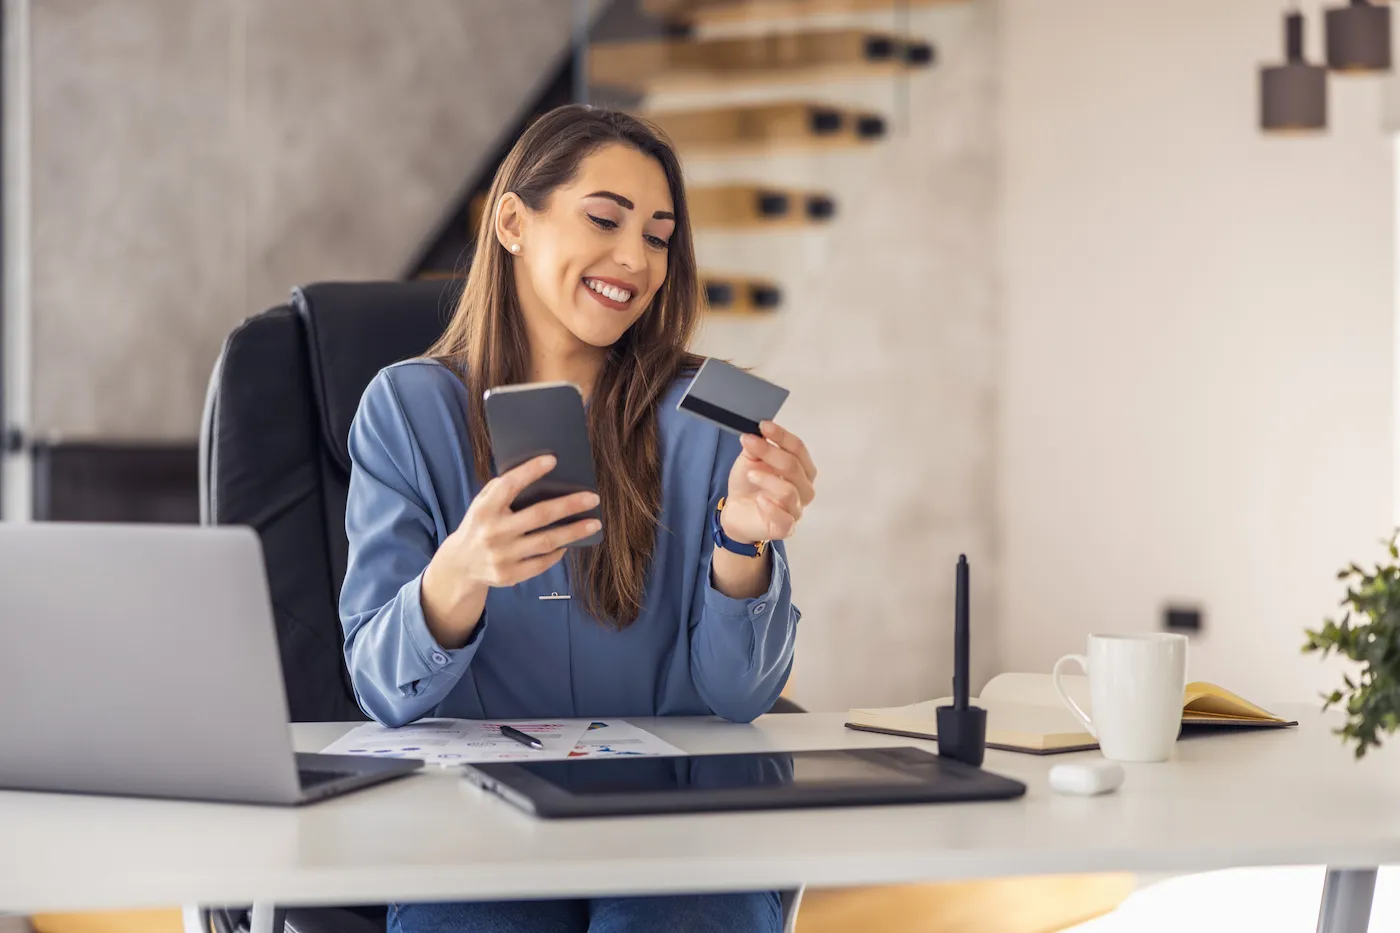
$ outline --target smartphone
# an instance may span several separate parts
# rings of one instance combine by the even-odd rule
[[[598,487],[582,394],[578,386],[568,381],[511,385],[485,391],[484,399],[495,472],[499,475],[536,457],[551,453],[557,459],[556,467],[550,473],[526,487],[512,503],[512,509],[517,511],[545,500],[584,491],[598,492]],[[557,527],[590,518],[601,518],[601,508],[595,508],[572,515],[547,527]],[[572,543],[568,547],[592,546],[602,542],[602,530]]]

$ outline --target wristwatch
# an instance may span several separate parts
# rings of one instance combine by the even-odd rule
[[[769,543],[766,539],[752,544],[746,544],[735,541],[727,536],[722,529],[721,514],[726,501],[726,497],[720,497],[716,507],[712,514],[711,527],[712,536],[715,546],[746,557],[758,557],[764,554]]]

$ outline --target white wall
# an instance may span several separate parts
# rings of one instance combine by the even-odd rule
[[[1001,660],[1008,669],[1046,669],[1060,653],[1080,649],[1089,630],[1153,630],[1164,599],[1197,600],[1206,608],[1206,631],[1192,643],[1191,676],[1219,680],[1262,701],[1310,699],[1336,675],[1299,651],[1304,627],[1317,624],[1342,595],[1333,571],[1348,560],[1375,558],[1392,519],[1392,180],[1390,140],[1381,130],[1381,91],[1378,79],[1332,80],[1330,135],[1272,140],[1257,133],[1257,63],[1280,58],[1281,4],[1272,0],[1056,0],[1002,0],[1005,325],[999,486],[1003,536]],[[1308,3],[1311,57],[1321,54],[1316,3]]]

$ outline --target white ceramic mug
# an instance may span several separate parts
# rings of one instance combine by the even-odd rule
[[[1128,762],[1155,762],[1168,760],[1180,733],[1186,680],[1187,637],[1179,634],[1158,633],[1119,635],[1089,635],[1086,655],[1069,654],[1056,661],[1052,676],[1058,694],[1098,742],[1105,758]],[[1088,676],[1092,718],[1068,695],[1061,681],[1062,668],[1071,662],[1080,665]]]

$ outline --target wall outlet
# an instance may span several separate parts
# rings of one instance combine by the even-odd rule
[[[1163,615],[1163,627],[1166,631],[1190,634],[1199,633],[1203,630],[1203,612],[1199,607],[1189,606],[1177,606],[1169,605],[1164,608]]]

